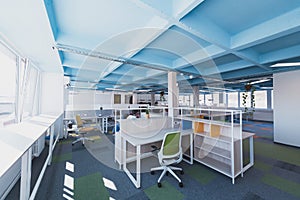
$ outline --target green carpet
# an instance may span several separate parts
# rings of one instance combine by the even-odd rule
[[[156,184],[144,190],[144,191],[150,200],[163,200],[161,199],[169,200],[167,199],[174,200],[180,200],[184,198],[184,195],[176,189],[176,188],[166,181],[163,181],[162,183],[162,187],[160,188],[158,188]]]
[[[215,177],[215,173],[211,171],[211,170],[204,166],[202,166],[198,164],[194,163],[195,164],[186,169],[183,171],[191,177],[195,179],[202,184],[207,184],[212,181]]]
[[[288,193],[300,198],[300,184],[298,183],[293,182],[282,178],[274,175],[268,174],[262,178],[262,181],[266,184],[274,187]]]
[[[254,144],[254,148],[255,154],[261,155],[267,157],[293,164],[300,166],[300,149],[295,148],[277,144],[270,144],[262,142],[255,140]]]
[[[53,155],[52,160],[53,163],[55,163],[71,160],[72,158],[72,153],[66,153],[68,154],[56,155],[57,156]]]
[[[264,163],[260,161],[256,160],[254,163],[254,167],[260,170],[265,171],[269,171],[272,167],[273,166]]]
[[[56,144],[58,145],[71,144],[72,142],[72,140],[61,140]]]
[[[99,173],[92,174],[82,177],[75,179],[74,194],[74,199],[79,200],[87,200],[85,199],[94,200],[108,200],[110,195],[107,189],[104,185],[102,178],[102,175],[98,172]]]

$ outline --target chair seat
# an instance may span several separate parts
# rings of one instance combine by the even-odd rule
[[[176,161],[179,159],[165,159],[161,161],[163,162],[159,163],[163,166],[167,166],[178,162]]]
[[[92,131],[96,128],[92,127],[84,127],[82,128],[81,129],[80,127],[79,132],[87,132]]]

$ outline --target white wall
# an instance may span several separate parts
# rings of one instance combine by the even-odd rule
[[[108,108],[117,108],[126,107],[130,104],[125,104],[125,95],[127,95],[130,93],[118,92],[105,92],[93,90],[80,90],[74,91],[68,90],[69,96],[66,109],[64,110],[93,110],[101,108],[99,107]],[[114,94],[121,94],[121,104],[114,104]]]
[[[59,114],[63,113],[63,109],[64,105],[63,106],[64,98],[64,83],[63,74],[61,73],[48,73],[44,72],[42,73],[41,86],[41,96],[40,109],[41,113],[46,114]]]
[[[299,88],[300,84],[300,71],[287,72],[286,73],[274,74],[274,80],[273,85],[274,91],[273,96],[274,94],[274,141],[285,144],[292,145],[300,147],[300,92]]]

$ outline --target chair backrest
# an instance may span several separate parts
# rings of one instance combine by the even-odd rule
[[[83,120],[82,122],[81,118],[79,114],[76,115],[76,121],[78,129],[79,127],[83,127]]]
[[[182,153],[181,144],[181,133],[179,132],[170,132],[165,134],[161,149],[162,156],[167,158],[174,157],[175,157],[181,154]]]

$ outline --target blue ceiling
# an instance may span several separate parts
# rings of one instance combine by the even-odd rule
[[[270,78],[270,82],[261,84],[263,86],[272,86],[272,74],[297,69],[292,67],[282,68],[270,68],[272,64],[289,61],[300,62],[300,0],[253,0],[249,1],[231,0],[184,0],[180,1],[170,0],[161,1],[157,0],[112,0],[108,1],[100,0],[44,0],[50,24],[65,76],[69,76],[72,87],[84,88],[103,90],[112,88],[127,91],[137,91],[146,89],[157,91],[167,88],[167,71],[174,71],[178,72],[177,78],[180,91],[186,91],[186,82],[191,86],[197,85],[201,88],[208,86],[222,86],[235,89],[242,88],[243,84],[266,77]]]

